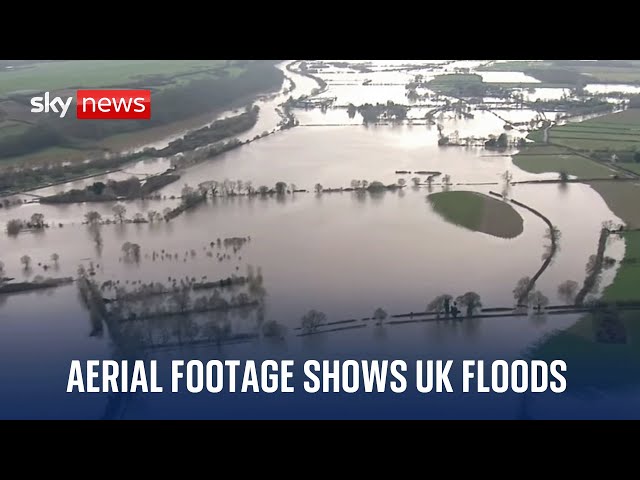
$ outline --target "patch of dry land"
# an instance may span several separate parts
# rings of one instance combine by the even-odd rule
[[[447,191],[432,194],[427,197],[433,209],[446,220],[450,222],[465,228],[501,238],[515,238],[523,232],[523,220],[520,214],[508,203],[477,192],[467,191]]]

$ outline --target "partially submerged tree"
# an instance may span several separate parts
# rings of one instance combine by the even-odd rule
[[[539,290],[535,290],[537,291],[531,293],[528,297],[528,301],[529,305],[535,309],[540,314],[544,308],[549,304],[549,299],[543,294]]]
[[[513,292],[513,296],[516,301],[520,301],[525,294],[526,296],[528,288],[533,288],[533,286],[530,287],[531,277],[526,276],[519,279],[515,287],[512,292]]]
[[[456,302],[460,305],[466,308],[466,316],[471,317],[475,311],[482,307],[481,299],[479,295],[475,292],[470,291],[456,298]]]
[[[319,325],[326,321],[326,315],[323,313],[312,309],[303,316],[301,320],[301,324],[303,332],[308,333],[312,333],[316,331]]]
[[[569,175],[566,170],[561,170],[558,177],[561,183],[566,183],[569,179]]]
[[[34,213],[32,215],[29,223],[32,228],[43,228],[44,226],[44,215],[41,213]]]
[[[558,296],[562,299],[568,304],[572,304],[575,300],[578,290],[579,286],[577,282],[573,280],[567,280],[558,286]]]
[[[96,211],[90,211],[86,213],[85,214],[85,220],[87,224],[91,225],[100,223],[102,218],[100,213]]]
[[[276,183],[275,188],[276,194],[281,195],[285,194],[287,190],[287,184],[284,182],[280,181]]]
[[[126,207],[122,204],[118,203],[112,207],[112,211],[114,215],[114,217],[118,222],[123,223],[125,219],[126,209]]]
[[[24,255],[20,258],[20,262],[24,265],[24,270],[28,270],[30,268],[31,262],[31,257],[28,255]]]
[[[441,313],[444,311],[446,315],[446,309],[447,305],[450,305],[453,298],[451,295],[443,294],[438,296],[429,303],[426,308],[427,312],[436,312],[436,318],[440,318]]]
[[[24,225],[22,220],[16,219],[12,219],[7,222],[6,228],[7,232],[8,235],[13,236],[17,235],[22,229]]]
[[[388,315],[386,311],[385,310],[381,308],[377,308],[374,313],[373,315],[373,319],[377,321],[377,325],[382,325],[385,319],[386,319]]]

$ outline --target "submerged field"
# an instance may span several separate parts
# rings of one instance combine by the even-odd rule
[[[523,230],[523,219],[515,209],[507,203],[476,192],[460,191],[434,193],[428,196],[429,201],[436,212],[450,222],[468,229],[503,238],[513,238],[521,234]]]

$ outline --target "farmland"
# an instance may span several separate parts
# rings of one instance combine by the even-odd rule
[[[242,67],[234,65],[232,61],[220,60],[88,60],[80,61],[61,61],[36,63],[9,70],[0,70],[0,98],[5,97],[15,92],[30,91],[54,91],[66,88],[89,88],[122,86],[126,87],[134,83],[141,83],[150,86],[164,85],[175,82],[189,76],[208,74],[213,75],[229,74],[236,75],[242,72]]]

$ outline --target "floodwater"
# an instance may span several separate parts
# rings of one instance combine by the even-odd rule
[[[585,86],[585,90],[591,93],[615,93],[613,92],[630,93],[635,94],[640,93],[640,86],[636,85],[628,84],[589,84]]]
[[[449,224],[432,211],[427,201],[428,187],[411,187],[412,174],[398,175],[395,170],[435,170],[451,176],[452,190],[503,191],[502,174],[508,170],[516,181],[556,177],[530,174],[515,167],[510,156],[472,147],[437,147],[437,127],[424,125],[362,125],[358,116],[349,120],[346,109],[331,109],[324,114],[318,110],[295,111],[302,126],[248,144],[181,172],[181,180],[160,190],[163,199],[126,202],[127,216],[175,206],[183,185],[223,179],[251,181],[254,187],[283,181],[309,191],[275,197],[240,197],[211,199],[167,223],[101,226],[102,247],[95,246],[95,235],[82,222],[85,212],[96,209],[105,217],[111,216],[112,204],[48,205],[29,204],[0,210],[0,224],[41,211],[53,226],[41,233],[23,233],[16,237],[0,236],[0,256],[7,274],[22,279],[37,275],[74,276],[79,265],[94,265],[99,283],[110,280],[126,285],[136,281],[169,283],[169,278],[221,279],[233,274],[244,275],[249,267],[261,268],[266,292],[264,317],[288,327],[285,345],[265,342],[195,349],[183,345],[181,354],[246,358],[319,355],[338,358],[368,354],[416,356],[428,351],[432,358],[517,358],[545,336],[576,323],[578,315],[555,316],[542,321],[528,318],[485,319],[459,325],[449,323],[394,325],[324,334],[312,339],[295,337],[301,316],[311,308],[324,312],[330,321],[370,316],[378,306],[393,314],[423,311],[430,300],[444,292],[454,296],[475,290],[488,308],[514,305],[512,290],[520,277],[533,275],[542,264],[547,226],[529,211],[517,208],[524,220],[524,232],[514,239],[504,240]],[[21,361],[40,382],[8,398],[5,416],[70,416],[41,406],[38,411],[26,410],[29,398],[52,386],[46,365],[67,368],[69,358],[108,358],[119,345],[112,333],[89,337],[92,325],[73,285],[45,291],[0,297],[0,359],[4,365]],[[508,195],[544,213],[561,232],[559,253],[535,286],[558,304],[557,286],[567,279],[582,283],[589,256],[595,253],[602,220],[618,221],[597,193],[587,185],[512,185]],[[504,121],[529,121],[537,112],[496,109],[497,114],[475,110],[473,119],[462,119],[446,114],[439,119],[446,135],[456,131],[462,137],[503,133]],[[324,96],[337,96],[337,104],[400,101],[403,86],[330,85]],[[360,195],[351,192],[313,193],[317,182],[327,188],[348,187],[352,179],[390,183],[404,177],[409,186],[399,191]],[[288,95],[260,99],[260,121],[243,139],[274,128],[279,119],[274,110]],[[510,399],[497,411],[484,400],[475,405],[477,416],[514,417],[521,406],[517,399]],[[171,408],[171,399],[133,405],[126,417],[162,417],[162,408]],[[163,171],[169,164],[167,159],[138,162],[110,178]],[[250,237],[250,241],[221,261],[217,254],[225,249],[211,245],[217,238]],[[100,416],[105,408],[103,397],[79,403],[73,417]],[[247,333],[256,330],[255,312],[240,317],[230,314],[233,333]],[[297,84],[294,97],[317,87],[313,80],[284,70]],[[125,261],[121,248],[126,241],[142,246],[139,263]],[[193,399],[193,409],[182,416],[212,416],[205,398]],[[605,254],[619,261],[624,256],[624,243],[612,239]],[[450,417],[473,417],[475,411],[461,405],[448,411]],[[81,187],[91,180],[36,191],[41,194]],[[16,381],[9,370],[0,368],[0,385]],[[32,258],[32,270],[24,272],[19,258],[26,254]],[[604,272],[600,289],[611,283],[616,268]],[[59,265],[45,272],[52,252],[60,255]],[[459,68],[473,68],[485,62],[460,63]],[[391,72],[410,80],[416,72]],[[615,398],[623,405],[632,400],[627,396]],[[442,191],[436,180],[432,192]],[[144,327],[153,330],[153,319]],[[455,62],[443,64],[449,71]],[[29,354],[39,352],[36,361]]]

